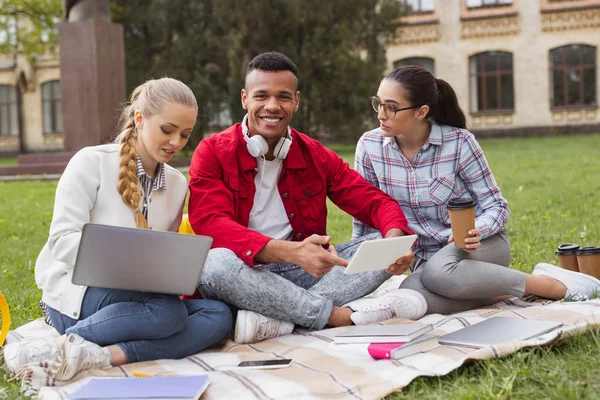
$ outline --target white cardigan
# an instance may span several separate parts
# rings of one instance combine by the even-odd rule
[[[126,227],[135,227],[135,212],[129,205],[125,204],[117,190],[119,167],[119,144],[108,144],[84,148],[76,153],[69,162],[58,183],[49,238],[37,259],[35,269],[35,279],[38,286],[43,290],[42,299],[48,306],[74,319],[79,319],[84,295],[87,287],[72,284],[71,280],[83,226],[87,222]],[[148,206],[148,224],[151,229],[165,231],[176,231],[181,223],[182,212],[187,190],[186,178],[177,170],[165,164],[166,190],[158,190],[151,194]],[[142,192],[142,187],[138,184],[138,189]]]

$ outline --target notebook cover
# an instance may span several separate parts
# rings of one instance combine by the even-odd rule
[[[156,399],[160,398],[177,399],[197,399],[207,386],[210,380],[208,375],[199,375],[195,376],[171,376],[149,377],[117,378],[93,378],[80,389],[67,398],[73,400],[112,399]]]

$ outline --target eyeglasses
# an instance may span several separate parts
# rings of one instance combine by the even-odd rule
[[[418,108],[422,106],[420,105],[401,108],[397,108],[390,104],[385,103],[381,103],[379,98],[376,96],[371,96],[371,103],[372,107],[378,114],[382,107],[387,118],[392,119],[395,117],[397,112],[405,110]]]

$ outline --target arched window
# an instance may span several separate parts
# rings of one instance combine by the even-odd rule
[[[422,57],[411,57],[395,61],[393,64],[394,68],[397,68],[402,66],[413,65],[418,65],[423,67],[433,74],[435,74],[435,63],[432,58]]]
[[[552,96],[551,101],[552,107],[585,106],[597,104],[596,95],[596,47],[592,46],[574,44],[557,48],[550,51],[550,61]]]
[[[60,83],[59,79],[42,84],[42,94],[43,116],[43,127],[45,135],[59,133],[63,133],[63,125],[62,104]]]
[[[514,110],[513,58],[511,53],[495,51],[480,53],[470,57],[471,97],[471,108],[473,112],[504,111],[510,111]]]
[[[18,106],[17,89],[15,86],[7,85],[0,85],[0,136],[19,136],[19,121]]]

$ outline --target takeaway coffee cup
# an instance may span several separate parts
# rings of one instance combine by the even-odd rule
[[[558,257],[559,265],[563,268],[569,270],[578,272],[579,270],[578,262],[576,254],[580,247],[576,244],[561,244],[556,251]]]
[[[600,247],[583,247],[578,250],[576,254],[580,272],[590,275],[596,278],[600,279]]]
[[[451,225],[455,246],[458,248],[465,248],[465,238],[470,237],[468,231],[475,228],[475,210],[476,204],[472,199],[466,198],[458,198],[449,201],[447,207],[450,218]]]

